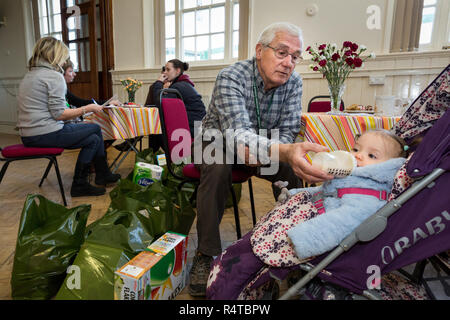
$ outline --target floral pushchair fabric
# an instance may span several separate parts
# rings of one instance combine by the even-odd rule
[[[441,73],[422,93],[412,104],[398,122],[393,126],[392,131],[397,135],[401,137],[407,141],[427,131],[436,121],[440,119],[443,115],[450,107],[450,65],[448,65]]]

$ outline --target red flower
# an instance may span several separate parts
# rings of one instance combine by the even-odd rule
[[[350,57],[352,55],[352,51],[351,50],[347,50],[345,53],[346,56]]]
[[[324,60],[319,61],[319,65],[322,67],[326,65],[327,64],[327,60],[323,59]]]
[[[310,51],[311,47],[312,46],[308,46],[306,50],[306,51]]]
[[[313,71],[318,71],[319,68],[316,66],[313,68]]]
[[[348,65],[351,66],[354,64],[354,59],[350,57],[345,60]]]
[[[358,58],[355,58],[353,62],[354,62],[355,67],[361,67],[363,62],[362,59]]]
[[[320,50],[324,50],[326,48],[326,44],[323,44],[319,46],[318,49]]]
[[[358,45],[356,43],[352,43],[351,48],[354,52],[355,51],[358,49]]]
[[[352,45],[352,42],[348,41],[346,41],[343,43],[343,47],[349,47],[349,49]]]
[[[332,55],[332,59],[333,61],[337,61],[340,57],[341,56],[337,53],[336,53]]]

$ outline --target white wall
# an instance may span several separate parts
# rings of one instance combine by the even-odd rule
[[[144,67],[144,59],[143,16],[142,12],[143,8],[143,0],[118,0],[113,0],[113,16],[114,42],[115,70],[129,69],[138,69]],[[148,19],[152,19],[150,16]]]
[[[384,49],[384,41],[385,19],[388,7],[388,0],[281,0],[277,1],[269,0],[252,0],[251,27],[250,43],[253,50],[260,33],[265,27],[271,23],[282,21],[292,22],[302,28],[304,36],[305,48],[316,43],[335,43],[339,44],[347,40],[366,45],[369,51],[374,51],[380,54]],[[378,30],[369,30],[367,27],[367,21],[370,15],[366,13],[368,6],[375,5],[380,8],[381,16],[381,28]],[[314,3],[318,9],[317,15],[312,16],[308,16],[305,9]]]
[[[27,70],[26,68],[28,57],[27,50],[29,50],[26,42],[24,17],[22,7],[22,1],[14,0],[0,0],[0,21],[6,16],[6,26],[0,27],[0,121],[0,132],[16,133],[14,129],[17,118],[16,109],[17,104],[16,97],[18,86],[20,82]]]

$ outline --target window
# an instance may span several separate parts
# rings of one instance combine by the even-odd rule
[[[40,37],[52,36],[62,41],[61,11],[60,6],[60,0],[38,0],[37,3],[39,19],[39,25]]]
[[[421,27],[419,44],[421,45],[430,44],[432,40],[433,29],[436,18],[436,12],[437,0],[424,0],[422,15],[422,20]]]
[[[419,45],[421,50],[440,50],[450,43],[450,1],[444,0],[423,0],[422,20],[421,25]]]
[[[87,14],[81,14],[79,5],[88,2],[87,0],[32,0],[33,6],[35,6],[34,14],[38,23],[35,27],[36,31],[36,38],[51,36],[63,41],[63,32],[62,23],[67,26],[67,41],[70,58],[74,65],[74,71],[89,70],[89,59],[88,44],[85,43],[89,37],[89,22]],[[63,22],[61,12],[61,5],[68,8],[68,15],[67,20]],[[98,4],[98,0],[94,2]]]
[[[164,0],[165,32],[165,56],[162,60],[166,61],[177,57],[181,60],[186,61],[230,60],[238,58],[239,50],[239,0]]]

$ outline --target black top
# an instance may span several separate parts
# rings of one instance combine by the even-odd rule
[[[186,74],[182,74],[174,80],[170,86],[170,88],[178,90],[182,96],[186,109],[191,133],[192,137],[194,134],[194,121],[201,121],[206,113],[206,109],[201,96],[196,90],[193,83]],[[160,91],[163,89],[163,82],[157,81],[150,87],[146,102],[146,106],[147,105],[157,104],[155,103],[159,98]],[[172,93],[167,96],[172,98]],[[174,99],[177,96],[173,95]]]
[[[78,108],[94,103],[92,100],[84,99],[78,97],[72,93],[68,90],[67,89],[66,97],[66,101],[72,106],[76,106],[74,107]],[[96,102],[101,105],[102,104],[106,102],[107,101],[100,100]]]

